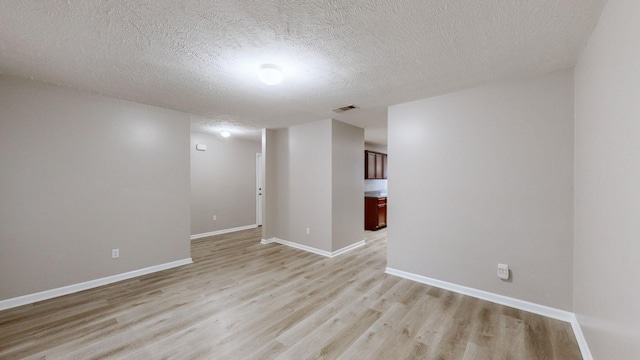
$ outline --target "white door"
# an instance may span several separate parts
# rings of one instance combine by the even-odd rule
[[[262,223],[262,208],[263,180],[262,182],[263,174],[263,169],[262,154],[258,153],[256,155],[256,224],[261,227]]]

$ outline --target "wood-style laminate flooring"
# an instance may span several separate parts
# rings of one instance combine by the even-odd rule
[[[260,228],[192,241],[193,264],[53,299],[0,312],[0,359],[537,359],[582,359],[570,324],[384,274],[386,259],[386,231],[366,232],[367,244],[335,258],[328,258],[276,244],[260,244]]]

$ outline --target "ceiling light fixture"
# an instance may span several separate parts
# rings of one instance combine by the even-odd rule
[[[221,131],[220,134],[221,136],[226,138],[230,136],[231,134],[230,132],[225,130],[226,131]]]
[[[277,85],[283,81],[284,75],[282,70],[279,66],[272,64],[264,64],[259,67],[258,74],[259,78],[264,84],[271,85]]]

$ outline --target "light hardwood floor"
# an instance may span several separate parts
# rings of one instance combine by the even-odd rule
[[[196,240],[192,247],[193,264],[42,302],[0,312],[0,359],[338,359],[582,359],[570,324],[384,274],[386,263],[386,231],[367,232],[367,245],[331,259],[276,244],[260,245],[260,228]]]

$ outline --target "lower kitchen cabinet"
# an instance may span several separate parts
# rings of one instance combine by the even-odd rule
[[[365,230],[376,230],[387,226],[387,197],[365,197]]]

